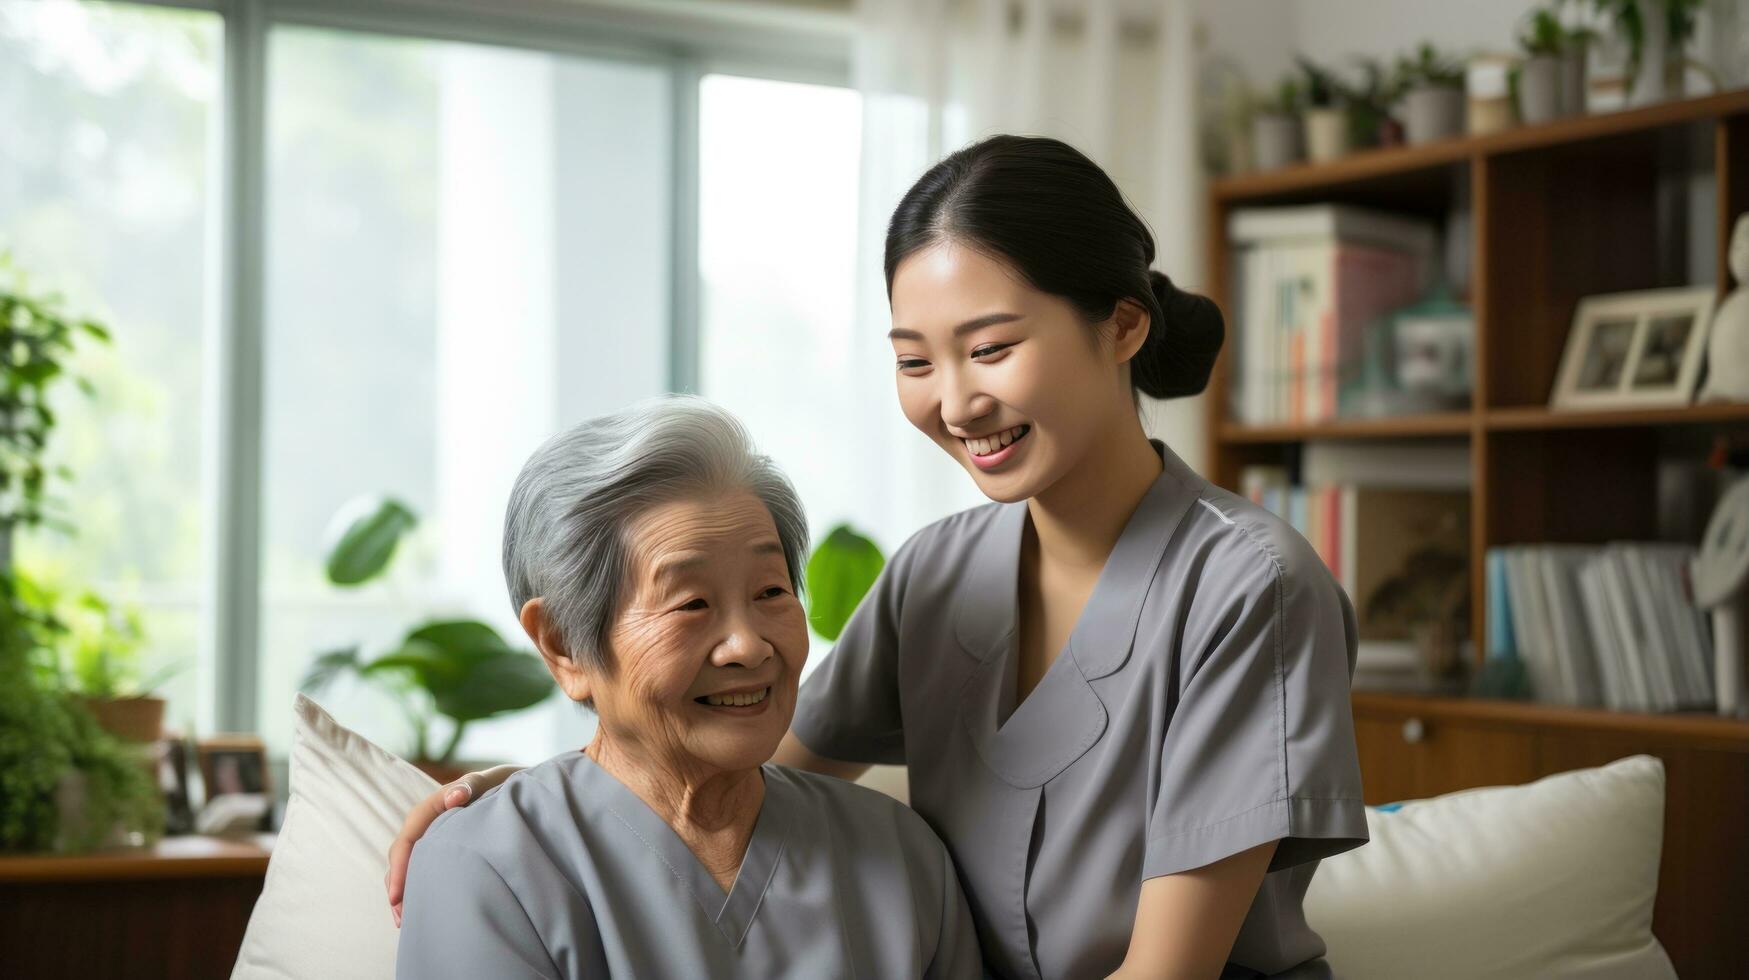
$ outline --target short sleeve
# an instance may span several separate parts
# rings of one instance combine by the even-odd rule
[[[1239,524],[1209,562],[1181,634],[1176,703],[1163,740],[1160,779],[1144,855],[1144,878],[1194,869],[1270,841],[1279,841],[1269,871],[1276,871],[1352,849],[1368,840],[1349,692],[1358,634],[1350,601],[1311,550],[1266,540],[1267,531]]]
[[[801,688],[791,730],[810,751],[826,758],[847,762],[899,765],[906,761],[897,672],[900,625],[907,576],[913,562],[918,538],[914,537],[897,551],[852,615],[830,653]]]
[[[462,845],[428,837],[415,847],[408,872],[396,966],[396,977],[475,976],[558,979],[560,974],[517,896],[483,857]]]

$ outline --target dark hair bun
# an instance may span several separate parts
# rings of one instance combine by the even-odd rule
[[[1151,291],[1161,311],[1161,321],[1151,325],[1148,337],[1132,362],[1132,381],[1139,390],[1152,397],[1166,399],[1196,395],[1205,388],[1224,339],[1224,321],[1219,307],[1207,297],[1181,290],[1163,273],[1150,270]]]

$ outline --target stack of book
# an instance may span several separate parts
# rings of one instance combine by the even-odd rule
[[[1622,543],[1605,546],[1541,545],[1489,549],[1486,561],[1489,619],[1488,656],[1521,659],[1538,699],[1573,705],[1600,705],[1619,710],[1660,711],[1708,707],[1713,703],[1712,650],[1708,622],[1692,602],[1686,576],[1695,549],[1680,545]]]
[[[1385,316],[1419,299],[1430,283],[1436,262],[1436,230],[1430,223],[1398,215],[1334,204],[1297,207],[1235,210],[1229,217],[1229,235],[1235,251],[1232,261],[1236,360],[1231,383],[1233,418],[1245,424],[1306,424],[1337,416],[1343,382],[1357,378],[1364,362],[1367,331]]]

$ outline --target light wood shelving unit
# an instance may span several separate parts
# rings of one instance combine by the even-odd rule
[[[1473,405],[1466,411],[1383,419],[1338,419],[1312,425],[1245,426],[1229,417],[1229,354],[1223,353],[1210,380],[1207,474],[1233,490],[1245,465],[1281,462],[1303,443],[1334,440],[1467,445],[1471,477],[1471,636],[1487,636],[1484,553],[1495,546],[1549,542],[1593,543],[1655,536],[1657,460],[1673,439],[1702,440],[1717,432],[1749,432],[1749,404],[1710,404],[1664,409],[1556,413],[1546,407],[1575,305],[1585,295],[1685,285],[1691,256],[1659,252],[1659,178],[1683,173],[1690,184],[1710,176],[1714,215],[1681,238],[1708,241],[1722,294],[1729,281],[1725,258],[1732,221],[1749,208],[1749,90],[1413,147],[1362,151],[1341,160],[1219,179],[1210,188],[1207,233],[1212,295],[1231,316],[1227,216],[1236,208],[1330,202],[1401,211],[1443,221],[1453,211],[1469,213],[1471,246],[1468,297],[1476,322]],[[1659,715],[1472,699],[1356,692],[1353,701],[1368,803],[1421,797],[1475,786],[1518,782],[1639,752],[1663,758],[1667,775],[1666,837],[1654,928],[1684,978],[1749,976],[1749,949],[1727,909],[1749,909],[1749,849],[1740,830],[1749,820],[1749,723],[1696,714]]]

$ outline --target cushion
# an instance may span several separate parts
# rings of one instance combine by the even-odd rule
[[[1304,901],[1308,921],[1324,938],[1335,975],[1351,980],[1378,978],[1589,978],[1675,978],[1671,963],[1650,930],[1660,859],[1664,802],[1664,770],[1660,760],[1640,754],[1601,767],[1553,775],[1525,786],[1478,789],[1403,804],[1392,812],[1367,811],[1371,843],[1323,861]]]
[[[295,704],[294,740],[290,760],[289,800],[267,872],[264,889],[253,911],[232,977],[241,978],[393,978],[398,934],[384,891],[388,849],[409,810],[439,785],[414,767],[338,724],[312,700],[299,694]]]

